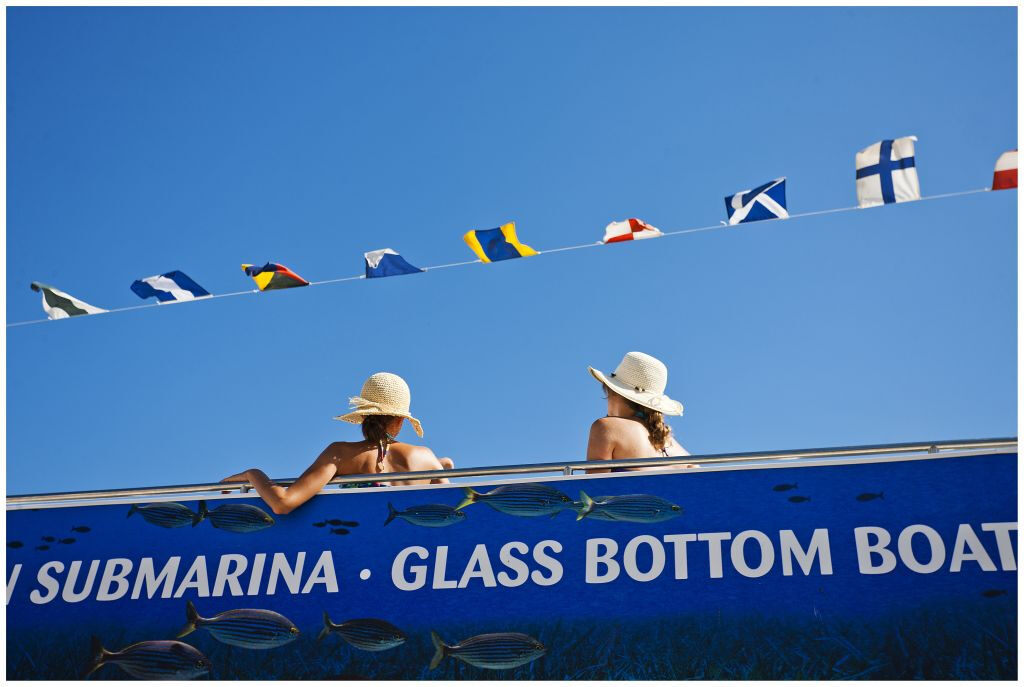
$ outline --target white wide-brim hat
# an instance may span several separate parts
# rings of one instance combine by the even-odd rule
[[[633,402],[666,415],[682,416],[684,409],[683,404],[663,394],[667,384],[667,367],[659,360],[642,352],[628,352],[613,373],[606,375],[593,367],[587,367],[590,373],[616,393]]]
[[[410,420],[418,436],[423,437],[422,424],[410,414],[410,403],[411,395],[407,383],[397,375],[385,372],[379,372],[370,376],[363,385],[360,395],[349,399],[352,409],[349,413],[332,418],[334,419],[360,425],[366,416],[379,415],[403,417]]]

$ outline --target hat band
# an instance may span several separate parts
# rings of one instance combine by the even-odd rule
[[[353,397],[348,400],[352,407],[351,413],[361,413],[374,412],[382,414],[386,414],[405,415],[409,414],[409,410],[387,407],[379,403],[360,397]]]
[[[616,379],[616,381],[627,386],[632,386],[633,390],[637,392],[644,393],[664,393],[662,392],[657,392],[649,391],[644,387],[639,386],[631,384],[627,381]],[[616,373],[609,373],[609,378],[616,378]]]

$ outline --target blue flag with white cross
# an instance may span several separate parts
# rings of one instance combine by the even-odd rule
[[[901,138],[884,140],[871,145],[856,154],[856,187],[859,206],[862,208],[921,199],[921,195],[914,154],[915,135]]]
[[[767,219],[788,218],[785,193],[785,178],[779,178],[755,188],[740,192],[725,198],[728,219],[730,225]]]

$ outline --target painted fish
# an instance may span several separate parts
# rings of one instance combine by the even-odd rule
[[[497,511],[515,516],[524,517],[552,516],[567,508],[571,508],[572,499],[560,491],[542,484],[519,484],[498,487],[486,493],[480,493],[469,487],[464,488],[465,497],[456,508],[461,509],[478,502],[487,504]]]
[[[64,538],[59,540],[59,543],[64,544],[72,544],[76,542],[76,538]]]
[[[143,505],[133,504],[126,517],[130,517],[137,511],[147,523],[166,528],[175,528],[198,524],[202,519],[203,515],[194,513],[191,509],[179,503],[168,502]]]
[[[599,510],[592,510],[584,516],[594,520],[615,521],[615,519],[603,511]],[[580,501],[573,501],[570,507],[578,515],[587,510],[587,505]],[[610,496],[599,496],[591,498],[595,502],[602,502],[612,497]]]
[[[773,486],[773,491],[780,492],[788,491],[794,489],[798,489],[798,483],[794,483],[792,484],[781,484]]]
[[[596,511],[602,514],[595,519],[608,519],[616,521],[643,523],[651,523],[664,521],[677,517],[683,513],[681,507],[657,496],[642,494],[634,494],[608,497],[597,502],[581,490],[579,499],[584,505],[583,509],[577,512],[577,520],[590,516]]]
[[[105,649],[99,639],[93,636],[91,650],[93,657],[87,676],[107,664],[117,665],[130,675],[143,680],[170,679],[179,680],[192,679],[208,673],[210,669],[210,662],[201,652],[189,645],[178,641],[169,640],[137,642],[118,652],[112,652]]]
[[[207,518],[215,528],[238,533],[246,533],[258,531],[275,525],[275,521],[271,516],[258,507],[246,504],[224,504],[211,511],[207,510],[206,501],[199,501],[199,508],[200,519]]]
[[[296,639],[299,634],[298,628],[284,616],[272,611],[259,609],[240,609],[225,611],[211,618],[204,618],[199,615],[193,603],[189,600],[186,605],[187,623],[177,636],[179,638],[186,636],[200,627],[207,629],[214,638],[226,644],[252,649],[268,649],[280,646]]]
[[[385,621],[371,618],[349,620],[339,624],[332,623],[326,610],[323,615],[324,626],[317,638],[318,643],[333,632],[338,634],[345,641],[356,648],[371,652],[382,651],[396,647],[406,641],[406,636],[400,629]]]
[[[789,497],[788,501],[795,503],[800,503],[810,501],[810,497],[798,496]]]
[[[397,511],[389,501],[388,505],[389,513],[384,525],[385,526],[395,519],[400,518],[414,525],[425,527],[444,527],[459,523],[465,519],[465,513],[449,506],[437,504],[429,504],[410,507],[404,511]]]
[[[436,649],[428,669],[435,669],[447,655],[477,667],[496,670],[516,667],[530,662],[544,655],[547,649],[541,642],[527,635],[519,633],[495,633],[478,635],[453,645],[446,644],[435,631],[431,631],[431,639]]]
[[[321,528],[326,526],[328,524],[325,522],[317,522],[311,524],[315,527]]]
[[[80,533],[87,533],[91,531],[91,528],[87,526],[75,526],[71,528],[72,531]]]
[[[350,530],[343,528],[335,528],[331,530],[332,535],[333,534],[340,535],[345,535],[349,534]]]
[[[990,589],[982,592],[982,596],[989,598],[993,598],[1008,594],[1006,589]]]
[[[44,536],[40,538],[43,540],[42,541],[49,543],[52,543],[56,541],[55,537],[51,536]]]
[[[7,542],[7,548],[17,549],[22,547],[23,546],[23,542],[19,541],[11,541]]]
[[[876,499],[884,499],[884,492],[880,492],[876,494],[874,493],[865,493],[859,494],[855,499],[862,502],[870,501]]]
[[[49,550],[50,546],[46,544],[45,544],[35,547],[36,550],[44,551]]]

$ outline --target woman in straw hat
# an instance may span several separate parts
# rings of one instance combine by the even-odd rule
[[[361,425],[364,440],[355,442],[335,442],[329,445],[296,481],[287,488],[274,484],[262,470],[251,469],[225,478],[222,482],[249,482],[276,514],[288,513],[320,492],[327,483],[336,476],[440,470],[454,467],[449,458],[438,459],[429,448],[400,442],[396,439],[406,419],[410,421],[418,436],[423,436],[421,423],[410,414],[410,389],[402,377],[381,371],[369,377],[364,384],[360,396],[350,398],[351,412],[333,419]],[[419,484],[428,480],[390,481],[394,485]],[[447,483],[447,479],[431,479],[429,483]],[[387,486],[387,483],[375,483],[367,486]]]
[[[690,455],[672,436],[671,428],[664,422],[664,415],[682,416],[683,405],[664,394],[667,381],[667,369],[661,361],[645,353],[628,352],[614,371],[607,375],[592,367],[587,369],[604,387],[607,399],[607,416],[599,419],[592,424],[588,443],[587,460],[601,461],[619,458],[642,458],[686,456]],[[645,468],[611,468],[611,472],[633,470],[666,469],[663,467]],[[678,464],[670,467],[698,467],[692,464]],[[610,472],[606,469],[592,469],[588,473]]]

